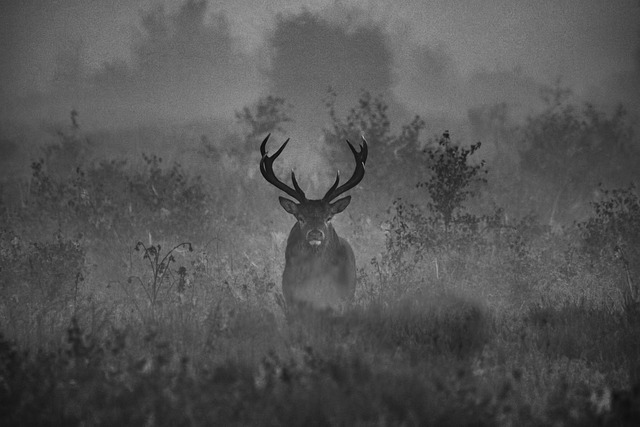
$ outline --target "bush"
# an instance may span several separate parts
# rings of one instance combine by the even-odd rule
[[[60,179],[48,173],[44,159],[32,164],[31,194],[29,210],[25,213],[35,221],[52,217],[58,219],[59,226],[101,238],[111,235],[128,235],[142,228],[157,235],[200,235],[199,230],[206,224],[207,198],[203,182],[200,177],[189,177],[177,162],[168,170],[163,169],[161,157],[142,155],[147,168],[142,171],[129,171],[124,160],[102,161],[86,170],[78,165],[74,175],[66,179]]]
[[[0,269],[3,275],[3,279],[0,283],[0,291],[6,304],[11,301],[18,303],[35,302],[48,305],[65,304],[72,301],[78,295],[78,287],[83,279],[85,253],[78,241],[64,239],[59,231],[52,242],[39,242],[27,244],[6,230],[0,235]]]
[[[430,178],[415,185],[419,188],[426,188],[428,196],[426,210],[415,203],[408,203],[401,199],[394,200],[390,213],[386,243],[386,252],[379,259],[375,259],[371,262],[382,279],[404,289],[415,288],[413,276],[422,276],[421,283],[425,278],[420,268],[434,261],[436,281],[448,274],[452,279],[464,276],[464,260],[473,258],[486,251],[489,242],[486,238],[487,230],[499,229],[499,210],[492,216],[472,214],[465,205],[472,197],[478,195],[480,185],[486,184],[486,180],[482,175],[488,173],[483,162],[472,166],[469,157],[480,148],[480,142],[467,149],[453,145],[446,131],[440,140],[437,148],[426,150],[428,159],[425,168],[430,174]]]
[[[610,264],[617,263],[618,276],[622,292],[625,310],[636,313],[640,308],[640,294],[638,280],[640,276],[640,198],[636,192],[635,186],[631,185],[627,188],[608,190],[601,186],[602,201],[592,203],[594,215],[584,221],[577,223],[577,227],[583,242],[583,249],[591,258],[593,263],[607,272],[611,271]]]

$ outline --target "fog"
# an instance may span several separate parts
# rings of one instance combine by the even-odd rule
[[[85,125],[97,128],[112,128],[166,120],[189,121],[224,115],[249,102],[260,89],[257,63],[239,52],[229,32],[227,19],[222,15],[206,18],[207,3],[188,2],[172,15],[160,6],[141,13],[139,27],[131,37],[129,60],[117,59],[105,61],[97,68],[88,68],[85,63],[87,44],[83,39],[75,39],[60,47],[53,61],[49,85],[44,90],[11,97],[5,101],[4,116],[26,120],[34,115],[45,119],[59,119],[73,107],[82,113]],[[2,92],[11,94],[12,86],[5,81]]]
[[[456,125],[458,135],[470,141],[478,137],[468,134],[467,114],[476,107],[507,103],[510,120],[519,121],[541,106],[540,90],[558,82],[574,92],[576,102],[590,101],[607,108],[623,102],[636,118],[640,109],[640,7],[635,1],[617,2],[614,7],[603,1],[564,1],[545,6],[522,2],[503,4],[499,0],[471,6],[466,2],[437,2],[424,6],[422,2],[308,1],[303,3],[282,1],[257,6],[250,2],[164,2],[149,1],[85,2],[74,0],[47,2],[10,0],[3,2],[1,14],[0,116],[5,137],[23,126],[43,128],[55,123],[67,123],[71,109],[77,110],[84,130],[114,130],[146,126],[173,126],[186,123],[234,120],[234,112],[266,95],[282,96],[293,105],[293,122],[286,127],[294,138],[318,138],[328,119],[323,101],[330,86],[337,93],[337,106],[341,112],[354,105],[362,90],[384,95],[394,125],[418,113],[427,120],[427,133],[439,133],[444,126]]]

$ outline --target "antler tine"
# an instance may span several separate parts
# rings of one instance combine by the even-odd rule
[[[264,139],[261,144],[260,149],[261,155],[263,158],[266,154],[266,144],[268,140],[270,137],[270,132]]]
[[[333,184],[322,199],[326,201],[330,201],[354,187],[363,179],[365,171],[365,165],[368,154],[368,148],[367,143],[364,137],[362,137],[363,142],[360,146],[360,150],[359,153],[347,139],[346,141],[354,156],[356,163],[356,167],[352,176],[346,183],[338,187],[339,181],[339,171]]]
[[[328,195],[332,194],[338,186],[340,177],[340,173],[338,169],[336,176],[336,178],[333,185],[330,188],[325,195],[323,199],[328,200],[332,200],[330,199],[326,199]]]
[[[261,173],[266,180],[273,185],[295,199],[296,200],[301,203],[306,201],[306,196],[298,184],[292,170],[292,181],[295,189],[290,187],[286,184],[278,179],[273,170],[273,164],[276,158],[279,156],[286,146],[290,139],[287,139],[283,145],[271,156],[268,156],[266,149],[266,144],[271,134],[268,134],[261,144],[260,150],[261,152],[262,158],[260,162],[260,169]]]
[[[366,162],[368,155],[368,148],[367,143],[363,135],[361,138],[363,142],[364,143],[360,145],[362,155],[362,159],[363,167]],[[352,151],[354,151],[353,148],[352,146]]]
[[[305,193],[304,192],[300,187],[298,184],[293,170],[291,170],[291,179],[294,186],[294,188],[296,192],[301,194],[304,199],[306,199]]]

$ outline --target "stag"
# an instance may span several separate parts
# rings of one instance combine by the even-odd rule
[[[267,135],[260,147],[261,155],[260,170],[264,178],[273,185],[295,199],[298,203],[280,196],[279,201],[284,210],[295,217],[297,221],[291,230],[287,242],[285,254],[285,265],[282,281],[282,288],[287,310],[294,311],[306,307],[316,310],[342,311],[354,298],[356,279],[355,257],[352,248],[346,240],[338,236],[330,222],[333,216],[345,210],[350,203],[351,195],[341,198],[332,203],[334,199],[354,187],[363,179],[368,150],[364,137],[359,153],[347,139],[347,143],[355,159],[356,167],[350,179],[339,187],[340,176],[338,172],[334,183],[321,200],[308,200],[297,182],[293,170],[291,174],[292,188],[277,178],[273,170],[273,163],[287,145],[289,138],[271,157],[267,154],[266,145],[270,135]]]

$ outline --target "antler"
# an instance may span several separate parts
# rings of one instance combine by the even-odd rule
[[[322,200],[328,202],[354,187],[363,179],[365,171],[365,164],[368,153],[368,148],[367,143],[364,137],[362,137],[363,144],[360,145],[360,150],[358,153],[356,150],[348,140],[346,140],[354,156],[356,163],[356,167],[353,174],[349,180],[338,188],[338,186],[340,177],[338,172],[334,183],[324,196]]]
[[[270,183],[279,189],[283,191],[296,200],[301,203],[307,200],[303,191],[299,186],[295,178],[295,175],[292,169],[291,177],[294,188],[288,186],[277,178],[273,170],[273,162],[281,153],[289,141],[288,138],[283,145],[270,157],[267,155],[266,144],[271,134],[268,134],[261,144],[260,150],[261,152],[262,158],[260,162],[260,170],[264,178]]]

